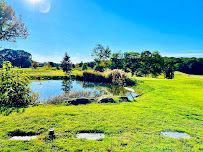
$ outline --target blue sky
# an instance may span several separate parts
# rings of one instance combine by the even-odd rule
[[[13,8],[17,14],[23,14],[23,21],[29,29],[29,34],[30,34],[26,40],[17,39],[17,43],[0,42],[3,48],[18,49],[22,49],[31,53],[34,60],[42,62],[43,61],[49,61],[60,62],[66,51],[71,57],[71,59],[74,63],[82,61],[84,62],[92,60],[91,51],[95,46],[97,44],[109,45],[111,50],[114,52],[122,51],[120,52],[131,51],[140,52],[145,50],[156,51],[158,50],[164,56],[173,56],[178,57],[182,56],[193,57],[203,57],[203,19],[203,0],[186,0],[182,1],[172,0],[108,0],[34,0],[10,0],[6,0]]]

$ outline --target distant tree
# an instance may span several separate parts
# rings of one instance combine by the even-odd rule
[[[88,61],[87,66],[93,69],[96,64],[95,62],[89,62]]]
[[[48,62],[47,64],[51,65],[49,66],[51,67],[55,67],[55,63],[53,62]]]
[[[150,70],[153,77],[156,77],[162,73],[164,66],[164,61],[162,57],[159,53],[160,52],[156,51],[152,53],[151,65],[151,69]]]
[[[119,51],[118,53],[113,53],[110,62],[111,60],[110,65],[110,69],[123,69],[122,55]]]
[[[61,62],[61,66],[63,71],[67,73],[71,72],[72,68],[72,62],[70,60],[70,56],[66,53],[68,52],[66,52],[64,57],[62,61]]]
[[[28,29],[29,28],[25,27],[24,23],[22,23],[22,15],[19,15],[19,17],[16,16],[15,12],[11,6],[7,4],[4,0],[0,0],[0,41],[4,40],[2,41],[16,42],[16,38],[20,37],[21,38],[26,39],[28,35]]]
[[[79,68],[79,64],[75,64],[75,68]]]
[[[87,70],[87,64],[84,63],[82,67],[82,70]]]
[[[175,68],[173,60],[169,59],[165,59],[164,62],[164,77],[168,79],[173,79],[174,78],[174,74]]]
[[[0,63],[2,66],[3,61],[9,61],[13,64],[11,65],[15,67],[27,68],[31,66],[32,60],[31,62],[32,55],[29,53],[25,51],[21,50],[3,49],[5,50],[1,50],[0,53]]]
[[[152,53],[149,51],[144,51],[142,52],[141,53],[141,61],[140,68],[140,72],[146,76],[150,74],[151,70],[152,62]]]
[[[100,66],[101,61],[103,61],[105,65],[106,68],[107,64],[106,62],[110,59],[111,54],[111,51],[109,47],[110,46],[106,46],[106,48],[100,44],[95,45],[97,46],[92,50],[92,58],[93,56],[96,63],[98,67],[99,66]]]
[[[38,66],[39,68],[39,63],[38,63],[34,61],[33,60],[32,67],[36,69]]]
[[[82,67],[83,63],[83,62],[82,60],[79,64],[79,67]]]
[[[104,67],[99,65],[96,65],[94,70],[96,71],[103,72],[104,72]]]

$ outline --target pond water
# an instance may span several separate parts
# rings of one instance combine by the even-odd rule
[[[81,138],[89,140],[96,140],[102,138],[106,137],[105,136],[104,133],[78,133],[76,136],[76,138]]]
[[[123,96],[127,96],[130,100],[138,94],[131,92],[123,87],[108,84],[104,83],[88,82],[84,81],[72,80],[47,80],[43,81],[31,81],[30,85],[34,93],[40,93],[40,99],[37,101],[43,101],[52,98],[57,95],[67,93],[72,93],[76,91],[84,91],[89,92],[89,96],[92,97],[100,95],[108,95]]]
[[[191,137],[187,134],[183,132],[179,132],[175,131],[177,132],[173,131],[164,131],[160,133],[167,137],[176,138],[189,138]]]
[[[11,140],[28,140],[35,139],[39,136],[14,136],[9,139]]]

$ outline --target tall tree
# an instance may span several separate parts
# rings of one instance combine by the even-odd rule
[[[95,61],[97,65],[97,67],[98,65],[99,67],[102,60],[105,64],[106,67],[107,62],[110,58],[111,54],[111,50],[110,50],[109,46],[106,46],[106,48],[100,44],[96,44],[98,45],[92,50],[92,56],[93,56]]]
[[[151,61],[152,59],[151,66],[151,73],[153,77],[156,77],[161,74],[164,66],[164,61],[162,57],[159,53],[160,52],[156,51],[152,53],[152,57]]]
[[[66,52],[64,57],[62,61],[61,62],[61,66],[63,71],[67,73],[70,73],[72,69],[72,62],[70,60],[70,56],[66,53],[68,52]]]
[[[25,27],[24,23],[22,23],[22,15],[19,15],[19,17],[16,16],[15,12],[11,6],[7,4],[4,0],[0,0],[0,41],[3,41],[16,42],[16,38],[20,37],[21,38],[26,39],[28,35],[28,29],[29,28]]]

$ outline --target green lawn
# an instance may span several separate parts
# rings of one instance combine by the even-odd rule
[[[144,94],[133,102],[125,102],[113,104],[100,104],[92,103],[88,105],[70,106],[41,105],[24,109],[19,109],[7,116],[0,114],[0,151],[34,151],[32,152],[41,151],[89,151],[106,151],[109,149],[115,152],[157,151],[179,152],[188,151],[203,151],[203,76],[199,76],[187,75],[179,72],[175,72],[175,79],[171,80],[161,78],[134,78],[138,80],[140,85],[132,87],[137,91]],[[37,132],[42,134],[37,139],[28,141],[10,141],[8,134],[17,129],[26,132]],[[75,138],[75,132],[87,130],[101,131],[105,133],[105,138],[100,140],[93,141],[89,140]],[[159,133],[162,131],[183,131],[189,134],[193,138],[187,139],[176,139],[165,137]],[[56,138],[52,141],[47,139],[48,135],[47,130],[54,127],[56,134]]]
[[[24,71],[23,70],[29,74],[31,76],[64,76],[67,74],[61,70],[62,69],[58,70],[55,68],[54,68],[38,67],[37,69],[31,68],[22,68],[18,70]],[[71,72],[71,74],[75,75],[77,73],[81,71],[81,68],[76,68],[78,69],[73,69]],[[88,68],[88,70],[93,70],[90,68]]]

